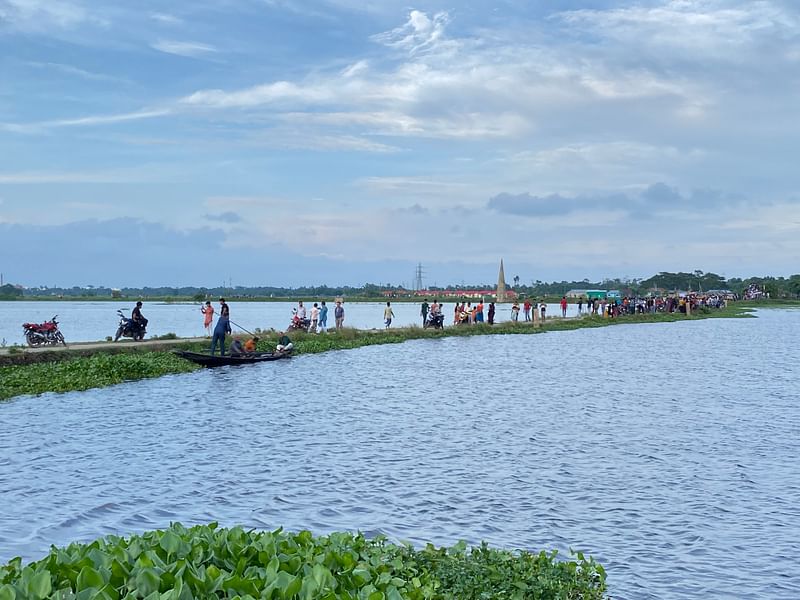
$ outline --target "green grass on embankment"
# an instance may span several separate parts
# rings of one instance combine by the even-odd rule
[[[68,350],[44,353],[27,353],[23,351],[3,356],[0,368],[0,400],[24,395],[84,390],[112,385],[126,381],[136,380],[196,370],[196,366],[172,354],[171,350],[178,348],[204,352],[208,350],[208,343],[188,343],[159,349],[139,349],[134,345],[94,350]],[[300,332],[289,334],[294,341],[296,354],[309,354],[383,344],[400,343],[408,340],[481,335],[516,334],[530,334],[626,324],[674,322],[710,318],[732,318],[752,316],[751,311],[736,304],[726,309],[703,311],[688,317],[680,313],[635,315],[611,319],[599,317],[568,319],[549,318],[544,326],[538,328],[530,322],[506,322],[492,326],[486,324],[448,327],[443,330],[433,330],[416,327],[374,330],[345,329],[317,335]],[[264,333],[259,343],[259,351],[269,351],[275,347],[280,332]]]
[[[338,533],[318,537],[305,530],[297,533],[244,530],[239,527],[220,529],[214,523],[190,528],[175,523],[165,531],[157,530],[126,538],[111,536],[86,544],[72,544],[65,548],[52,547],[48,556],[26,566],[17,558],[0,567],[0,599],[136,598],[170,600],[195,598],[367,600],[491,600],[562,599],[603,600],[606,590],[606,573],[601,565],[579,553],[572,560],[559,560],[556,553],[513,552],[481,546],[469,549],[463,542],[446,549],[429,545],[422,549],[388,543],[385,538],[366,539],[362,534]]]

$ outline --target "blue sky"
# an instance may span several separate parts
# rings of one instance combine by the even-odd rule
[[[429,283],[493,282],[500,257],[522,281],[648,275],[661,270],[709,269],[729,276],[795,273],[800,255],[800,173],[796,155],[800,132],[800,3],[790,0],[714,0],[418,2],[335,0],[196,0],[192,2],[0,0],[0,269],[7,279],[29,285],[215,285],[230,278],[237,284],[312,284],[411,283],[415,263],[425,263]]]

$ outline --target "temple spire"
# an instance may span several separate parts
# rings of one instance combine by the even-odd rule
[[[496,298],[497,302],[501,303],[506,301],[506,288],[504,270],[503,260],[501,258],[499,273],[497,289]]]

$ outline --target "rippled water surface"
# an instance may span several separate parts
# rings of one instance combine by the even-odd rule
[[[173,520],[327,531],[358,529],[409,541],[448,544],[461,539],[512,548],[578,550],[592,554],[606,566],[613,598],[799,598],[800,581],[795,562],[800,551],[800,419],[797,340],[800,333],[800,311],[769,310],[754,319],[625,326],[530,336],[496,336],[416,342],[294,358],[290,361],[204,371],[87,392],[19,399],[0,405],[0,562],[19,554],[33,560],[55,544],[167,526]]]

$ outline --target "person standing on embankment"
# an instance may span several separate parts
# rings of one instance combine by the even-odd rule
[[[204,306],[201,306],[200,310],[204,317],[204,327],[206,331],[206,337],[211,337],[212,331],[212,325],[213,321],[214,309],[210,301],[206,301]]]
[[[336,329],[338,330],[342,328],[345,314],[341,301],[336,300],[336,305],[334,310],[335,324]]]
[[[319,321],[318,321],[320,333],[327,333],[327,322],[328,308],[325,301],[323,300],[320,307],[319,312]]]
[[[387,301],[386,306],[384,310],[384,316],[385,328],[388,329],[390,328],[394,315],[390,302]]]

